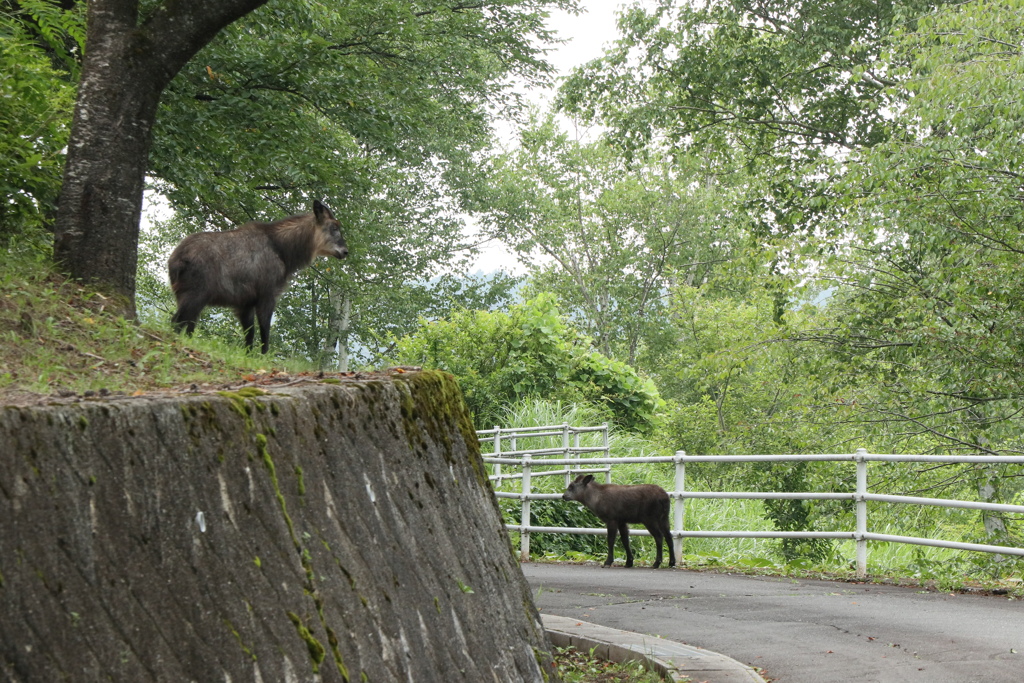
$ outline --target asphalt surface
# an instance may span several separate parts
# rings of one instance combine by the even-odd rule
[[[719,653],[760,670],[765,679],[778,683],[968,683],[1016,683],[1024,681],[1024,602],[1001,596],[945,593],[898,586],[694,572],[687,570],[613,567],[605,569],[597,565],[545,564],[522,564],[523,572],[533,589],[535,603],[542,614],[554,614],[614,628],[662,637]]]

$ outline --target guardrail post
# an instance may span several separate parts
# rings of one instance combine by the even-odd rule
[[[495,457],[500,457],[501,451],[501,430],[500,426],[494,425],[493,450]],[[499,487],[501,486],[501,464],[496,462],[493,466],[493,472]]]
[[[604,458],[610,458],[609,435],[609,426],[607,421],[603,425],[602,435],[603,433],[603,444]],[[611,471],[611,466],[610,464],[605,468],[606,478],[605,484],[609,484],[612,482]]]
[[[867,491],[867,472],[866,449],[861,448],[856,451],[854,458],[856,465],[856,492],[855,496],[856,518],[856,532],[855,536],[856,548],[856,574],[858,578],[865,578],[867,574],[867,503],[866,499]]]
[[[671,541],[673,545],[678,564],[682,564],[682,558],[684,522],[684,513],[685,499],[680,496],[685,490],[685,464],[683,460],[686,451],[677,451],[675,455],[675,489],[673,497],[674,501],[674,527]]]
[[[531,492],[531,454],[523,454],[521,497],[521,526],[520,535],[521,541],[520,562],[528,562],[530,558],[530,533],[527,529],[530,524],[530,501],[528,497]]]
[[[563,458],[575,457],[570,455],[569,450],[569,424],[563,424],[562,444],[563,454]],[[572,466],[566,465],[565,484],[567,488],[571,480],[571,476],[569,472]],[[576,432],[575,437],[576,444],[578,447],[578,442],[579,434]]]
[[[574,430],[573,435],[573,447],[574,451],[570,457],[574,460],[578,461],[580,457],[579,449],[580,447],[580,432]],[[579,464],[570,464],[567,468],[565,479],[566,488],[568,487],[573,478],[572,469],[579,470]]]

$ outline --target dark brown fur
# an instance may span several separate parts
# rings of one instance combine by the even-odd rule
[[[657,553],[653,568],[658,568],[662,561],[662,539],[668,547],[669,559],[668,567],[674,566],[676,561],[669,523],[670,497],[664,489],[654,484],[632,485],[596,484],[593,475],[579,475],[572,481],[563,496],[563,500],[581,502],[605,523],[607,528],[608,556],[603,566],[608,567],[613,563],[614,557],[613,551],[616,533],[620,534],[627,558],[626,567],[633,567],[633,555],[629,541],[629,524],[643,524],[655,539]]]
[[[333,256],[340,259],[347,257],[348,249],[338,223],[329,209],[318,201],[314,201],[312,213],[285,218],[271,223],[251,222],[231,231],[198,233],[187,236],[170,255],[168,266],[171,286],[176,298],[178,308],[172,319],[175,328],[192,334],[202,310],[207,306],[225,306],[234,310],[245,333],[246,347],[252,348],[255,334],[254,319],[258,321],[263,353],[268,352],[270,324],[277,300],[297,271],[309,265],[316,256]]]

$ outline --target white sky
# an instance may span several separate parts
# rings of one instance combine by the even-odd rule
[[[612,0],[590,0],[589,5],[581,15],[574,16],[561,11],[553,12],[548,24],[569,42],[560,46],[553,52],[549,54],[549,60],[561,74],[566,74],[574,67],[602,55],[604,47],[616,38],[615,13],[623,3]]]
[[[554,11],[548,22],[549,27],[555,30],[567,42],[553,48],[546,58],[555,67],[560,77],[567,75],[575,67],[601,56],[605,46],[610,45],[617,37],[615,14],[623,3],[612,0],[589,0],[584,12],[579,15],[571,15],[563,11]],[[525,270],[515,257],[499,243],[493,242],[480,248],[480,254],[471,271],[481,270],[487,272],[501,269],[516,274],[523,274]],[[545,106],[550,103],[553,93],[547,89],[528,93],[530,99],[539,106]]]

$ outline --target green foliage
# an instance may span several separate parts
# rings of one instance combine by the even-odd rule
[[[812,529],[812,517],[814,509],[814,501],[768,499],[764,503],[766,514],[774,523],[778,531],[802,531]],[[779,463],[767,469],[762,478],[763,484],[766,488],[777,491],[798,492],[809,490],[807,473],[808,463],[803,462]],[[785,561],[790,562],[799,558],[804,558],[814,561],[820,561],[828,554],[831,543],[823,539],[804,539],[782,538],[780,542],[780,551]]]
[[[16,9],[11,16],[20,23],[26,34],[31,35],[37,47],[47,54],[61,71],[65,72],[76,81],[80,73],[81,61],[86,42],[85,6],[81,4],[55,3],[49,0],[15,0],[10,4]]]
[[[581,387],[584,396],[600,401],[611,413],[614,419],[624,427],[643,431],[652,427],[657,410],[662,403],[655,386],[651,381],[638,375],[634,369],[622,362],[611,359],[599,353],[589,353],[578,357],[570,379],[571,382]]]
[[[732,192],[728,184],[737,182],[694,159],[671,159],[666,153],[645,162],[631,162],[604,138],[588,144],[572,140],[559,128],[552,113],[522,129],[518,147],[493,159],[488,170],[491,186],[478,207],[488,232],[511,245],[531,268],[532,291],[555,293],[602,353],[635,365],[639,348],[655,339],[664,326],[664,292],[671,282],[701,283],[735,252],[739,242],[736,221],[724,207]]]
[[[673,404],[667,420],[666,435],[680,449],[693,453],[761,453],[810,452],[828,448],[838,436],[826,421],[816,418],[812,409],[821,401],[828,402],[817,377],[837,370],[827,364],[820,349],[800,341],[804,331],[820,325],[820,314],[813,305],[787,311],[781,324],[776,321],[774,297],[751,288],[740,300],[714,293],[714,287],[698,288],[677,286],[670,306],[674,336],[671,353],[662,353],[648,361],[661,391]]]
[[[69,74],[54,67],[54,62],[77,71],[76,63],[66,48],[69,38],[81,41],[84,25],[82,11],[63,11],[52,4],[38,1],[14,3],[18,11],[0,10],[0,161],[0,243],[5,244],[15,237],[48,225],[52,220],[60,187],[74,96],[74,85]]]
[[[554,305],[548,301],[531,307],[524,305],[514,307],[507,313],[466,310],[455,310],[447,320],[428,321],[424,319],[416,332],[395,341],[395,362],[445,370],[457,376],[475,422],[479,425],[494,424],[501,415],[505,406],[520,397],[555,391],[556,382],[561,388],[566,375],[556,335],[564,331],[559,317],[547,317],[552,325],[541,329],[534,323],[545,317],[544,307],[551,311]],[[523,318],[534,318],[524,323]]]
[[[835,162],[851,150],[875,145],[889,138],[892,127],[891,111],[899,106],[901,94],[893,90],[892,64],[879,59],[887,33],[934,4],[917,0],[881,4],[869,0],[787,3],[717,0],[700,4],[661,0],[630,5],[619,17],[620,40],[600,58],[574,71],[560,92],[561,106],[571,113],[610,127],[612,138],[633,149],[642,149],[658,137],[698,154],[745,164],[753,174],[744,202],[763,239],[773,239],[780,231],[828,229],[834,181],[845,169]]]
[[[422,321],[419,330],[396,341],[395,360],[400,363],[447,370],[458,378],[477,425],[498,424],[506,406],[526,398],[592,402],[620,424],[631,429],[650,429],[662,402],[652,382],[639,377],[628,365],[613,361],[590,349],[588,340],[570,328],[561,315],[552,295],[540,295],[531,300],[511,307],[507,313],[463,310],[454,311],[448,320]]]
[[[635,660],[623,662],[614,662],[597,657],[594,652],[599,648],[593,648],[589,653],[577,650],[571,646],[566,648],[556,648],[554,660],[559,678],[564,683],[589,683],[595,681],[615,681],[619,683],[658,683],[663,680],[659,673],[646,667],[643,662]]]
[[[1024,123],[1024,111],[1013,94],[1023,86],[1024,53],[1017,47],[1024,24],[1024,6],[975,2],[937,11],[893,38],[891,60],[908,65],[900,73],[908,102],[897,119],[906,133],[855,157],[844,189],[855,247],[837,250],[825,271],[839,285],[831,303],[836,324],[826,341],[836,342],[836,353],[861,375],[872,379],[873,388],[860,394],[859,412],[875,429],[929,442],[929,448],[962,453],[1022,453],[1024,448],[1019,425],[1024,347],[1024,292],[1018,272],[1024,244],[1021,239],[1022,210],[1017,170],[1024,161],[1024,147],[1017,132]]]

